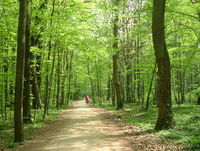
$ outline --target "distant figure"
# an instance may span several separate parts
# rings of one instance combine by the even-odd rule
[[[88,105],[89,103],[89,96],[85,96],[85,101]]]

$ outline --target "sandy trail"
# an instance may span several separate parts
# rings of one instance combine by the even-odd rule
[[[120,128],[116,127],[113,122],[112,122],[105,117],[105,112],[103,109],[91,107],[86,105],[84,101],[78,101],[73,104],[72,108],[63,111],[62,115],[56,120],[52,122],[43,130],[40,133],[34,140],[29,141],[24,145],[23,145],[14,150],[17,151],[132,151],[131,145],[130,145],[129,141]]]

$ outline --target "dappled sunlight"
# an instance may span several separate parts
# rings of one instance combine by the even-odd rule
[[[127,138],[125,136],[121,129],[116,127],[112,122],[105,119],[104,113],[102,109],[90,107],[91,106],[86,105],[84,101],[76,101],[70,109],[65,110],[59,119],[51,123],[45,130],[41,132],[40,136],[31,141],[27,144],[18,148],[19,151],[49,151],[53,150],[64,151],[78,151],[76,150],[85,151],[131,151],[132,149]]]

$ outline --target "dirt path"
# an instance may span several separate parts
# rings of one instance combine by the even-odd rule
[[[22,146],[18,147],[15,151],[73,151],[132,151],[132,149],[128,139],[121,130],[121,129],[117,127],[109,120],[105,116],[105,110],[98,108],[90,107],[83,102],[85,101],[78,101],[74,103],[72,108],[63,111],[63,113],[59,119],[49,124],[49,126],[44,130],[33,140]]]

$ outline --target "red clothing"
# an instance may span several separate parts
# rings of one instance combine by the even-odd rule
[[[88,105],[89,102],[89,96],[85,96],[85,100]]]

